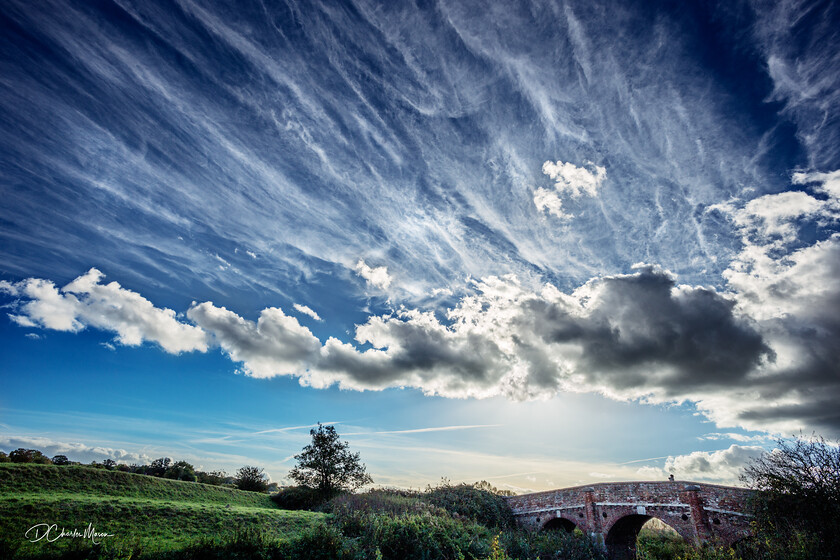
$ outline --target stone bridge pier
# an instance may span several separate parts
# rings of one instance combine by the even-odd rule
[[[606,483],[562,489],[510,497],[508,501],[520,526],[536,530],[564,530],[570,532],[577,528],[589,535],[606,550],[611,559],[635,558],[635,543],[639,530],[650,518],[658,518],[673,528],[688,542],[698,545],[706,542],[729,545],[748,536],[750,532],[750,517],[745,506],[752,491],[742,488],[679,481],[637,482]]]

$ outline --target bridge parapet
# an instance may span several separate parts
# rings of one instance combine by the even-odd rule
[[[752,491],[742,488],[681,481],[601,483],[510,497],[508,501],[520,526],[537,530],[555,528],[572,530],[576,527],[587,533],[608,550],[614,558],[628,557],[633,552],[638,532],[646,521],[655,517],[673,527],[686,541],[694,543],[715,542],[730,544],[749,535],[750,516],[747,512],[747,501]]]

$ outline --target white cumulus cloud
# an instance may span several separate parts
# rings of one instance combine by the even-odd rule
[[[736,484],[743,469],[753,460],[762,455],[765,451],[762,447],[754,446],[741,446],[732,444],[729,448],[712,452],[698,451],[685,455],[670,457],[666,460],[664,470],[675,475],[676,479],[687,480],[703,480]]]
[[[200,329],[179,321],[173,310],[157,307],[137,293],[123,288],[116,282],[102,284],[102,272],[93,268],[59,290],[51,281],[31,278],[18,283],[6,291],[24,300],[17,307],[17,313],[9,314],[10,318],[22,326],[39,327],[63,331],[78,331],[88,326],[117,333],[116,341],[124,345],[135,346],[147,341],[159,344],[166,352],[175,353],[186,351],[205,351],[207,347],[206,334]]]
[[[429,394],[455,398],[504,396],[514,399],[548,398],[560,391],[597,392],[619,400],[639,399],[653,403],[690,401],[717,425],[766,432],[787,432],[810,428],[840,433],[840,388],[835,367],[840,361],[840,314],[840,237],[832,233],[809,243],[788,234],[784,228],[835,223],[840,215],[834,174],[805,175],[796,178],[822,196],[802,195],[794,208],[780,209],[776,195],[763,196],[730,211],[744,244],[725,274],[726,290],[681,284],[674,275],[655,265],[639,264],[629,273],[595,278],[567,293],[548,283],[537,290],[523,286],[515,276],[491,277],[469,283],[467,293],[443,314],[402,307],[391,314],[371,316],[356,326],[352,343],[332,338],[322,341],[281,308],[265,308],[255,322],[210,302],[194,304],[185,315],[192,325],[115,283],[101,284],[101,274],[93,268],[60,290],[47,280],[32,279],[0,287],[17,299],[11,317],[21,325],[67,330],[88,326],[115,331],[123,345],[152,340],[168,351],[205,350],[212,342],[223,349],[245,374],[258,377],[290,375],[317,389],[333,385],[356,390],[380,390],[392,387],[413,387]],[[390,280],[385,267],[372,268],[359,260],[358,272],[371,283],[386,288]]]
[[[123,449],[104,446],[90,445],[78,442],[65,442],[39,436],[0,436],[0,448],[9,449],[23,448],[30,449],[37,449],[50,458],[56,455],[66,455],[71,460],[86,463],[93,461],[101,461],[108,458],[125,463],[149,463],[153,458],[145,454],[127,451]]]
[[[377,267],[371,267],[366,264],[364,260],[359,260],[355,267],[355,271],[371,285],[382,290],[386,289],[390,286],[392,279],[388,273],[387,267],[383,266]]]

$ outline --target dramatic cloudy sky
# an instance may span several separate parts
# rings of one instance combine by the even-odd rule
[[[550,2],[254,2],[8,1],[0,9],[0,342],[0,448],[33,447],[87,461],[112,456],[131,463],[166,455],[229,471],[246,463],[263,465],[275,480],[283,480],[314,422],[335,422],[380,483],[421,486],[439,479],[488,480],[500,487],[540,489],[595,480],[677,477],[732,482],[741,466],[781,433],[840,435],[840,7],[831,1],[618,2],[573,0]]]

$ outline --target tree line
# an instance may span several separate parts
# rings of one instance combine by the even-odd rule
[[[266,492],[277,491],[280,487],[275,483],[269,483],[267,476],[262,468],[248,465],[243,466],[232,476],[223,471],[208,471],[196,470],[192,464],[184,460],[174,461],[168,457],[162,457],[154,460],[149,464],[130,464],[118,463],[114,459],[108,458],[100,462],[93,461],[87,464],[70,460],[66,455],[60,454],[50,458],[37,449],[18,448],[8,453],[0,451],[0,463],[16,463],[49,464],[61,466],[70,465],[82,465],[87,467],[131,473],[161,478],[229,487],[247,491]]]
[[[450,550],[457,532],[467,549],[485,537],[486,530],[496,531],[492,559],[556,557],[545,553],[559,546],[566,547],[565,558],[600,558],[587,542],[564,541],[548,536],[525,535],[515,529],[510,511],[500,493],[488,483],[452,486],[447,483],[422,493],[394,490],[378,490],[359,495],[353,491],[373,482],[358,454],[350,452],[348,443],[341,441],[333,426],[320,425],[309,432],[313,440],[295,458],[296,464],[288,476],[299,485],[281,489],[271,497],[281,507],[289,509],[313,509],[334,514],[328,530],[337,547],[371,545],[365,554],[380,551],[385,557],[404,558],[403,552],[439,545]],[[667,552],[661,546],[639,551],[639,557],[651,560],[743,560],[840,559],[840,444],[815,436],[778,440],[776,448],[751,462],[744,471],[741,481],[756,492],[751,502],[753,537],[733,548],[723,547],[686,548]],[[109,459],[88,466],[181,480],[236,487],[244,490],[267,491],[267,478],[260,467],[244,466],[232,477],[220,471],[208,472],[196,471],[188,462],[159,458],[147,465],[123,465]],[[40,451],[20,448],[7,455],[0,451],[0,462],[72,464],[63,454],[48,459]],[[383,535],[394,535],[394,555],[385,554]],[[463,525],[462,520],[471,519],[477,526]],[[337,549],[327,557],[342,558]],[[426,557],[456,557],[448,553]]]

